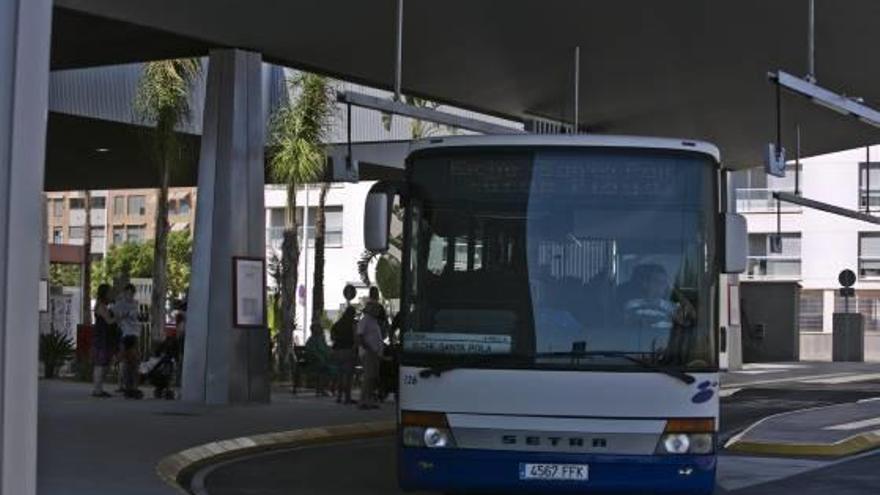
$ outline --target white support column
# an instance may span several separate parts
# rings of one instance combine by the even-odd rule
[[[823,291],[823,322],[822,331],[828,333],[832,332],[833,326],[833,314],[835,310],[835,301],[836,291],[833,289],[827,289]]]
[[[183,400],[213,404],[269,401],[269,330],[233,328],[232,256],[265,257],[264,168],[263,150],[266,119],[262,103],[262,60],[260,54],[230,49],[211,51],[208,70],[203,132],[201,142],[192,275],[189,294],[183,376]]]
[[[41,195],[43,187],[48,93],[49,60],[52,0],[0,0],[0,131],[0,492],[4,495],[33,495],[36,491],[38,298],[41,254],[40,246],[42,223],[36,213],[42,208]]]

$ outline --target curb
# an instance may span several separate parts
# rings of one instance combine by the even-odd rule
[[[823,457],[828,458],[848,456],[880,447],[880,430],[862,432],[832,443],[767,442],[748,440],[742,440],[749,432],[762,423],[779,417],[796,414],[818,409],[822,409],[830,406],[819,406],[798,410],[779,413],[761,419],[730,439],[725,445],[724,449],[731,452],[757,455],[815,457]]]
[[[868,432],[860,433],[834,443],[793,443],[746,441],[734,438],[726,445],[726,450],[733,452],[761,455],[769,455],[815,457],[841,457],[855,454],[880,447],[880,429]]]
[[[380,422],[360,423],[292,430],[247,436],[213,442],[190,448],[165,457],[156,465],[156,472],[163,481],[182,494],[190,493],[180,482],[181,478],[206,465],[236,457],[300,446],[308,446],[343,441],[382,437],[393,434],[397,428],[395,420]]]

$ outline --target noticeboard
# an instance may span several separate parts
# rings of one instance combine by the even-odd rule
[[[252,257],[241,257],[235,256],[233,260],[233,326],[241,328],[266,328],[266,316],[265,293],[266,282],[265,259]]]

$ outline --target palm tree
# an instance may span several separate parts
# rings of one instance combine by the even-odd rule
[[[315,222],[314,267],[312,293],[312,322],[321,321],[322,314],[324,309],[324,277],[325,255],[325,240],[326,224],[325,211],[326,199],[329,189],[329,183],[323,182],[320,189],[318,206],[316,211]]]
[[[322,178],[327,160],[324,144],[330,125],[330,119],[335,109],[332,90],[326,77],[305,73],[290,80],[291,93],[298,95],[294,101],[278,109],[272,119],[270,135],[270,166],[275,180],[286,184],[286,224],[283,236],[281,265],[282,279],[282,325],[279,334],[277,363],[280,376],[286,376],[289,371],[289,352],[291,347],[292,333],[296,325],[295,305],[298,274],[299,250],[296,220],[297,203],[296,196],[297,186]]]
[[[153,285],[151,304],[152,338],[157,338],[161,335],[165,319],[167,251],[168,219],[168,192],[171,170],[182,161],[182,147],[175,130],[177,126],[188,121],[191,115],[189,95],[193,85],[201,73],[201,64],[198,58],[159,61],[146,63],[141,76],[135,102],[135,110],[141,120],[155,126],[152,142],[160,185],[155,215],[156,226],[152,275]]]

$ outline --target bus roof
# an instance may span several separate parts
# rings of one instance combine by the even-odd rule
[[[602,147],[656,149],[694,151],[711,156],[716,162],[720,162],[720,153],[717,147],[712,144],[701,141],[651,137],[586,134],[582,135],[558,134],[512,134],[508,135],[490,135],[456,136],[428,138],[412,142],[410,153],[431,149],[467,147],[493,147],[497,146],[510,147],[522,146],[541,147]]]

